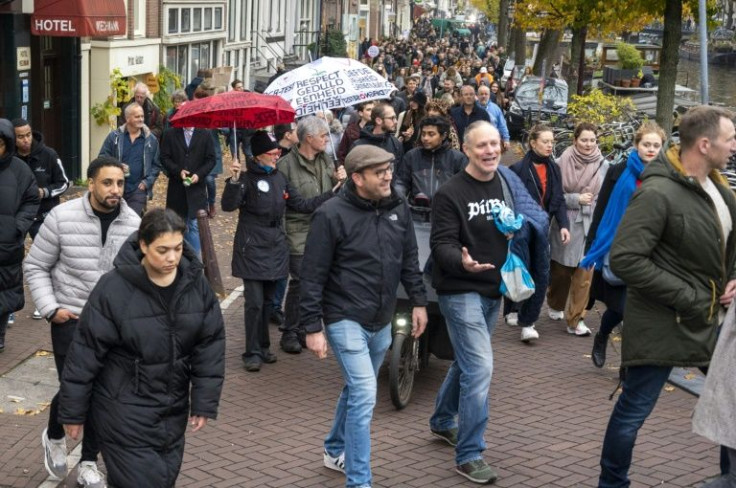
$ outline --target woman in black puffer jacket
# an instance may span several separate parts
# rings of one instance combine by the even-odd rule
[[[87,416],[92,419],[108,473],[110,487],[169,488],[174,486],[181,466],[185,442],[184,436],[188,418],[195,432],[216,416],[224,377],[225,336],[223,319],[217,298],[203,275],[202,265],[183,242],[184,222],[172,210],[156,209],[145,214],[139,230],[124,244],[114,262],[115,268],[100,279],[82,312],[77,332],[67,357],[61,383],[59,419],[70,437],[77,439]]]

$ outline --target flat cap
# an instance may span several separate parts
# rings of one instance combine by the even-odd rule
[[[381,148],[368,144],[364,144],[355,147],[347,154],[344,165],[346,172],[349,174],[360,171],[368,167],[394,161],[395,157],[392,153],[388,152]]]

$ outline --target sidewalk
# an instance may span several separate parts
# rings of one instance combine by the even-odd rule
[[[589,357],[592,339],[568,336],[562,323],[549,321],[544,314],[537,327],[542,338],[531,346],[519,342],[519,329],[508,327],[500,319],[494,336],[495,368],[491,390],[486,459],[499,472],[498,487],[595,487],[602,439],[613,404],[606,399],[618,382],[617,343],[609,346],[609,363],[605,369],[595,369]],[[333,355],[320,362],[312,354],[288,355],[278,349],[279,332],[272,326],[272,348],[280,360],[256,373],[245,373],[240,357],[244,347],[242,297],[238,297],[223,311],[227,329],[227,372],[219,417],[199,433],[188,435],[183,467],[176,487],[344,487],[344,476],[322,467],[322,440],[328,430],[342,380]],[[374,487],[439,487],[474,486],[453,472],[453,449],[429,435],[428,422],[435,396],[449,363],[432,357],[428,368],[418,373],[411,402],[405,410],[396,411],[389,400],[387,369],[381,370],[373,427],[373,465]],[[696,398],[680,390],[667,386],[655,410],[640,433],[631,474],[632,487],[691,487],[718,473],[718,448],[690,431],[690,418]],[[0,487],[38,487],[47,477],[43,464],[40,435],[47,420],[48,410],[34,416],[18,416],[7,412],[0,415]],[[40,349],[50,349],[49,326],[43,321],[31,321],[32,305],[30,301],[8,333],[6,352],[0,355],[0,373],[4,374]],[[231,292],[242,283],[230,276],[230,253],[237,214],[218,214],[211,224],[225,287]],[[596,330],[601,316],[593,310],[586,323]],[[75,473],[57,486],[74,487]]]

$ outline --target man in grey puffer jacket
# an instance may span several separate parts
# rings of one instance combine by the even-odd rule
[[[51,325],[52,344],[58,376],[61,378],[67,351],[72,342],[78,318],[99,278],[113,267],[113,260],[126,239],[139,228],[140,218],[122,199],[125,179],[122,162],[114,158],[102,155],[90,163],[87,173],[89,191],[81,197],[61,204],[50,211],[38,233],[24,264],[24,269],[35,306]],[[51,402],[48,426],[41,436],[45,452],[45,465],[51,476],[64,479],[67,472],[67,454],[64,429],[58,420],[58,392]],[[78,480],[83,487],[104,488],[104,479],[97,469],[96,462],[98,451],[91,422],[86,422]]]

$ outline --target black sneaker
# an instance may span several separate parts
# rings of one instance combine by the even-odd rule
[[[431,430],[432,435],[448,443],[449,445],[454,447],[457,446],[458,440],[458,428],[454,428],[450,429],[441,431]]]
[[[262,364],[262,359],[255,357],[249,358],[243,358],[244,365],[246,371],[251,372],[256,372],[260,371]]]
[[[279,326],[283,325],[284,321],[284,315],[283,311],[274,309],[271,312],[269,320],[272,323]]]
[[[482,459],[478,459],[458,466],[456,466],[456,472],[474,483],[483,484],[491,484],[497,479],[497,475],[489,465]]]
[[[302,350],[302,346],[296,336],[293,335],[289,336],[281,337],[280,346],[284,352],[292,354],[299,354]]]
[[[601,368],[605,365],[606,359],[606,351],[608,339],[608,336],[598,332],[594,337],[593,346],[591,356],[593,362],[596,367]]]

